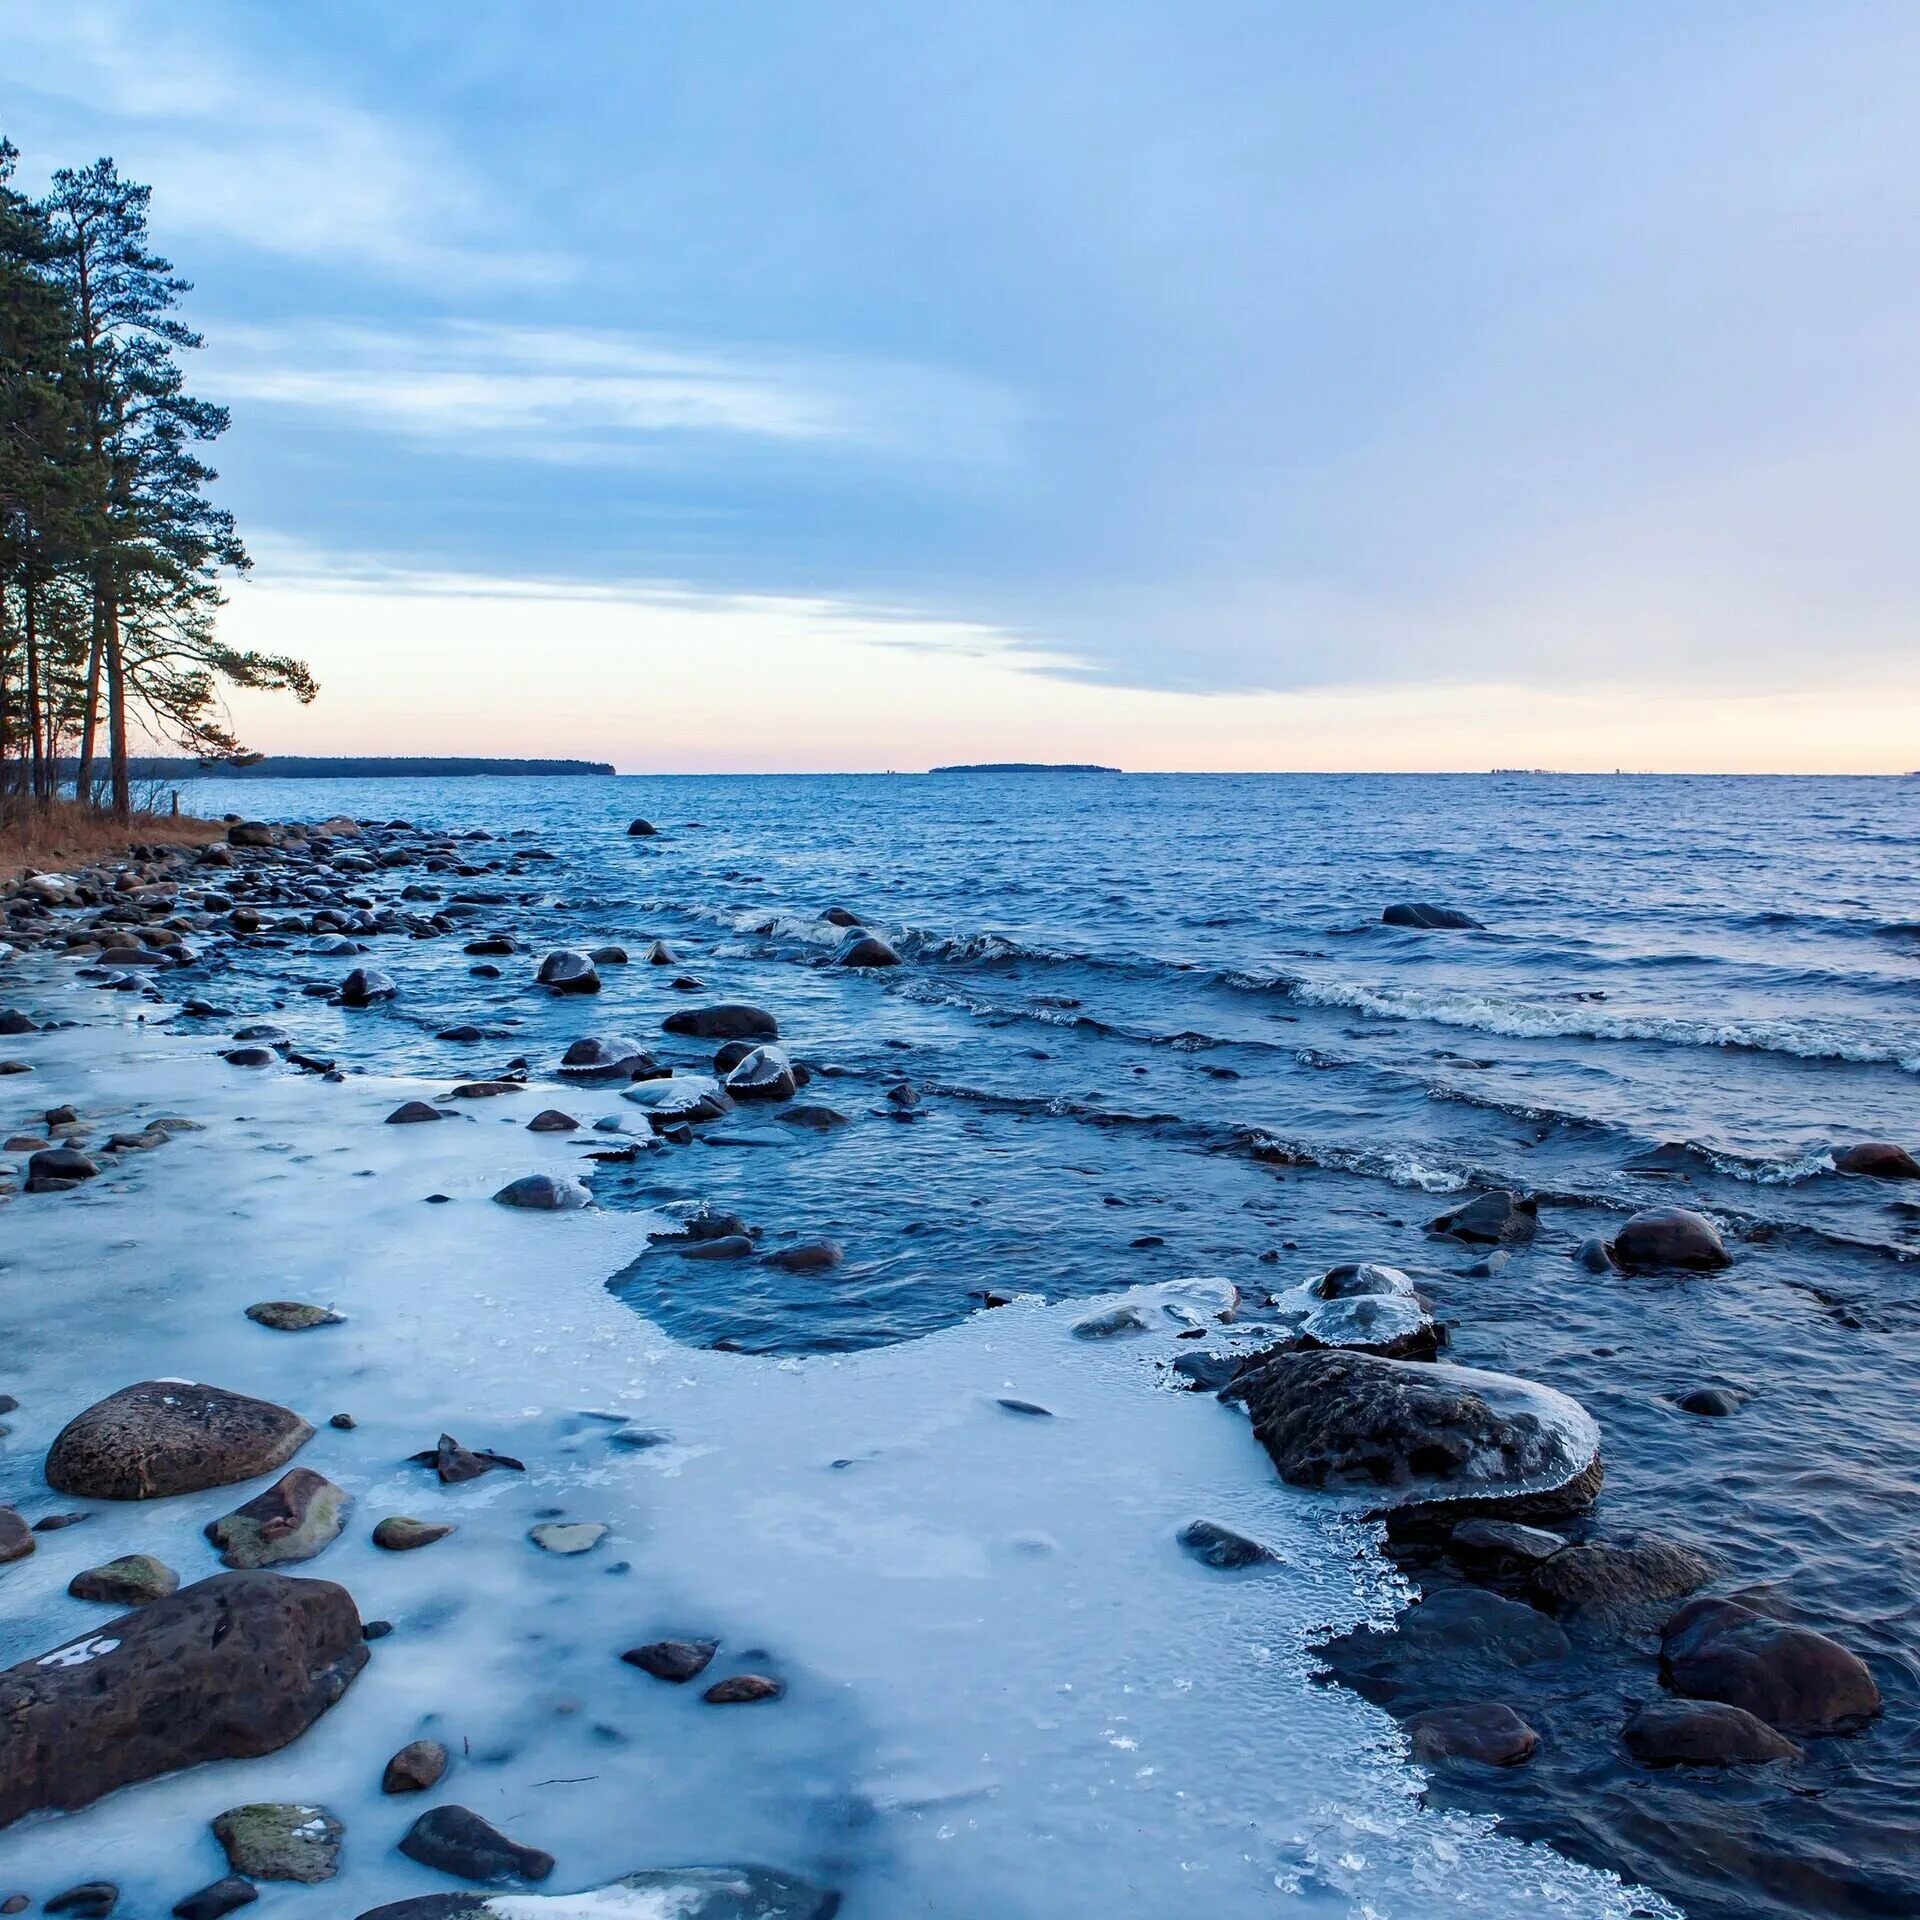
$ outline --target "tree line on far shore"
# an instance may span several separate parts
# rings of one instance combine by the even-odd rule
[[[201,455],[229,424],[227,410],[190,396],[180,360],[203,341],[177,314],[190,285],[148,243],[149,188],[121,178],[111,159],[55,173],[46,196],[35,200],[15,186],[18,149],[0,137],[0,808],[53,804],[66,775],[77,800],[129,816],[135,736],[216,761],[241,755],[221,702],[225,687],[286,690],[305,703],[317,692],[309,669],[297,659],[229,648],[217,634],[223,579],[251,565],[230,513],[208,498],[216,473]]]

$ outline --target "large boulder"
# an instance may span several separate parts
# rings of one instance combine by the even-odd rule
[[[1644,1271],[1664,1269],[1717,1270],[1732,1264],[1716,1227],[1700,1213],[1681,1207],[1645,1209],[1629,1217],[1608,1249],[1615,1263],[1623,1269]]]
[[[46,1459],[46,1478],[57,1491],[86,1498],[138,1500],[199,1491],[256,1477],[282,1467],[312,1435],[313,1428],[297,1414],[277,1404],[203,1384],[158,1379],[130,1385],[80,1413],[56,1437]]]
[[[1391,926],[1415,928],[1425,930],[1484,930],[1482,923],[1460,911],[1422,902],[1391,903],[1382,913],[1382,923]]]
[[[397,994],[397,985],[390,975],[376,968],[356,968],[350,972],[342,983],[339,995],[342,1004],[351,1007],[364,1007],[378,1001],[394,999]]]
[[[638,1040],[623,1034],[584,1035],[570,1043],[562,1057],[559,1071],[564,1078],[581,1082],[617,1081],[652,1075],[660,1071],[653,1058]]]
[[[777,1038],[779,1029],[775,1017],[763,1009],[743,1003],[722,1003],[673,1013],[663,1021],[663,1029],[670,1033],[704,1039]]]
[[[1659,1700],[1641,1706],[1623,1728],[1622,1740],[1632,1757],[1649,1766],[1758,1764],[1801,1758],[1801,1750],[1781,1733],[1741,1708],[1722,1703],[1685,1700]]]
[[[607,1886],[572,1894],[538,1895],[522,1893],[494,1896],[475,1890],[420,1895],[366,1911],[358,1920],[614,1920],[643,1920],[643,1916],[671,1916],[673,1920],[829,1920],[840,1908],[840,1894],[787,1875],[755,1867],[657,1869],[638,1872]]]
[[[587,955],[571,950],[555,950],[547,955],[539,968],[538,983],[558,993],[569,994],[593,994],[600,992],[601,980],[593,962]]]
[[[1904,1147],[1888,1142],[1860,1142],[1833,1155],[1836,1171],[1845,1174],[1895,1180],[1920,1180],[1920,1163]]]
[[[265,1573],[230,1573],[203,1580],[0,1674],[0,1826],[42,1809],[76,1810],[115,1789],[204,1762],[261,1756],[289,1744],[340,1698],[368,1658],[357,1609],[348,1591],[333,1583]]]
[[[323,1550],[341,1532],[352,1497],[312,1469],[297,1467],[233,1512],[207,1524],[206,1537],[221,1550],[223,1563],[231,1568],[253,1569],[308,1560]]]
[[[1678,1695],[1736,1706],[1780,1730],[1817,1735],[1854,1729],[1877,1715],[1882,1697],[1870,1671],[1856,1655],[1818,1631],[1788,1623],[1732,1599],[1708,1599],[1691,1601],[1666,1623],[1661,1640],[1661,1671]]]
[[[1539,1735],[1517,1712],[1504,1704],[1482,1701],[1430,1708],[1413,1716],[1406,1724],[1415,1758],[1428,1763],[1450,1762],[1503,1767],[1522,1765],[1539,1750]]]
[[[1247,1406],[1258,1438],[1289,1485],[1390,1496],[1385,1504],[1440,1502],[1455,1507],[1492,1508],[1516,1518],[1537,1518],[1590,1506],[1601,1480],[1598,1427],[1579,1404],[1551,1390],[1508,1376],[1329,1349],[1298,1351],[1271,1349],[1249,1358],[1223,1396]]]

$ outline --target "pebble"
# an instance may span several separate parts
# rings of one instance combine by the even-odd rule
[[[589,1551],[600,1543],[611,1530],[607,1524],[594,1522],[544,1522],[531,1528],[528,1536],[532,1543],[549,1553],[565,1556],[578,1555]]]

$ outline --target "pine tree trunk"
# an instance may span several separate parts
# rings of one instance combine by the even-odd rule
[[[112,807],[115,818],[123,822],[131,818],[131,799],[128,754],[124,666],[117,606],[109,600],[106,611],[104,646],[107,680]]]
[[[35,595],[33,573],[30,564],[23,577],[26,716],[29,748],[30,790],[35,801],[43,799],[45,774]]]
[[[103,646],[103,598],[97,588],[93,599],[91,639],[85,685],[82,727],[73,797],[81,804],[90,803]]]

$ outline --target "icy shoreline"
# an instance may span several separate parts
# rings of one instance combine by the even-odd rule
[[[1311,1681],[1313,1636],[1392,1611],[1395,1587],[1356,1529],[1277,1481],[1239,1414],[1156,1383],[1167,1335],[1104,1346],[1070,1338],[1087,1305],[1015,1303],[913,1344],[781,1362],[679,1347],[604,1290],[658,1220],[638,1213],[517,1214],[487,1201],[511,1177],[575,1169],[579,1146],[524,1131],[534,1092],[433,1127],[382,1127],[398,1100],[445,1091],[442,1082],[246,1073],[219,1060],[213,1042],[133,1021],[127,999],[76,987],[42,956],[7,966],[8,998],[79,1024],[11,1044],[37,1071],[0,1082],[9,1122],[60,1100],[120,1127],[175,1112],[201,1127],[69,1194],[19,1197],[6,1207],[0,1314],[15,1395],[4,1493],[32,1518],[56,1505],[38,1471],[53,1432],[80,1407],[135,1379],[177,1374],[284,1402],[321,1428],[300,1458],[355,1497],[344,1537],[296,1573],[339,1581],[393,1630],[343,1702],[279,1755],[188,1771],[0,1836],[0,1879],[45,1897],[81,1879],[116,1879],[128,1910],[159,1911],[224,1870],[206,1823],[224,1808],[260,1798],[325,1804],[348,1828],[327,1911],[345,1913],[453,1885],[392,1851],[421,1804],[378,1793],[385,1757],[425,1734],[456,1756],[439,1792],[559,1859],[546,1893],[593,1888],[641,1867],[755,1860],[842,1889],[847,1917],[1318,1912],[1648,1913],[1658,1904],[1466,1816],[1424,1809],[1394,1723],[1352,1695]],[[191,1581],[217,1568],[200,1526],[236,1503],[233,1490],[105,1508],[5,1571],[0,1661],[20,1661],[113,1616],[64,1593],[72,1572],[125,1552],[153,1551]],[[618,1662],[635,1642],[695,1633],[722,1640],[716,1671],[773,1670],[788,1694],[749,1711],[718,1710]],[[530,1471],[443,1489],[404,1459],[442,1432],[525,1459]],[[1195,1564],[1173,1536],[1202,1515],[1256,1535],[1283,1561],[1231,1575]],[[457,1522],[460,1531],[425,1553],[381,1554],[367,1536],[386,1513]],[[252,1325],[242,1309],[265,1297],[332,1305],[346,1324],[290,1335]],[[529,1545],[527,1528],[552,1516],[611,1526],[592,1554],[560,1560]],[[674,1436],[650,1451],[616,1447],[599,1412]],[[1005,1412],[1002,1396],[1045,1405],[1051,1420]],[[313,1902],[304,1889],[267,1884],[268,1903]]]

